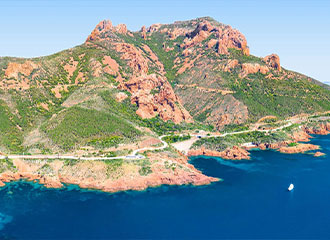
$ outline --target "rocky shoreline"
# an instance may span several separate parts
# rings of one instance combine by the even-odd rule
[[[144,174],[139,174],[140,168],[133,164],[125,163],[123,167],[115,170],[109,174],[109,168],[105,162],[99,161],[83,161],[79,162],[74,165],[66,165],[64,160],[55,160],[47,163],[47,160],[33,161],[18,159],[12,161],[17,171],[6,171],[0,174],[0,187],[4,187],[6,182],[17,181],[23,179],[29,181],[37,182],[48,188],[62,188],[66,184],[71,184],[78,185],[80,188],[100,190],[106,192],[114,192],[130,190],[143,190],[149,187],[156,187],[164,184],[169,185],[183,185],[187,184],[198,185],[206,185],[220,180],[220,179],[207,176],[188,163],[188,157],[186,156],[179,156],[171,157],[167,154],[161,152],[159,153],[148,153],[147,156],[150,162],[150,173]],[[326,135],[330,133],[330,123],[321,124],[316,128],[303,127],[291,135],[292,140],[288,141],[268,144],[264,143],[253,146],[235,146],[227,149],[221,152],[208,149],[204,147],[197,149],[189,150],[188,156],[198,156],[202,155],[234,160],[250,160],[250,154],[248,150],[255,147],[262,150],[269,149],[277,150],[282,153],[290,154],[301,153],[314,150],[318,150],[319,146],[303,142],[307,142],[312,138],[310,134]],[[319,157],[325,154],[318,151],[313,156]],[[41,170],[47,166],[46,173]]]
[[[242,146],[233,146],[232,148],[228,148],[221,152],[209,149],[202,147],[197,149],[193,149],[188,152],[188,156],[196,156],[201,155],[208,156],[219,157],[230,160],[250,160],[250,153],[247,151],[252,148],[258,148],[261,150],[272,149],[280,151],[278,152],[289,154],[304,153],[309,151],[318,150],[320,147],[316,145],[305,143],[300,142],[308,142],[313,137],[309,134],[322,135],[326,135],[330,133],[330,122],[325,124],[319,124],[318,128],[312,128],[304,127],[299,130],[301,131],[294,132],[291,136],[292,140],[288,141],[273,143],[264,143],[258,144],[252,147]],[[315,158],[316,157],[324,156],[325,154],[319,151],[314,154]],[[291,146],[289,145],[296,142],[296,145]]]
[[[196,186],[209,184],[220,180],[220,179],[207,176],[203,174],[192,165],[188,163],[188,157],[180,157],[176,159],[171,158],[161,153],[152,154],[147,155],[152,163],[150,167],[151,172],[145,175],[139,174],[139,169],[132,164],[128,164],[122,169],[113,172],[111,177],[106,176],[108,166],[101,161],[85,161],[72,166],[64,166],[64,162],[59,160],[52,161],[51,163],[46,163],[44,161],[34,162],[23,160],[15,159],[13,163],[17,170],[16,172],[10,171],[3,172],[0,176],[0,187],[5,186],[5,182],[18,181],[22,179],[29,181],[37,182],[48,188],[62,188],[64,184],[72,184],[77,185],[81,188],[100,190],[106,192],[114,192],[130,190],[143,190],[149,187],[154,187],[162,185],[182,185],[191,184]],[[42,174],[41,170],[47,164],[51,173]]]
[[[224,151],[220,152],[212,150],[207,149],[203,147],[199,148],[200,149],[191,150],[188,152],[188,156],[196,156],[203,155],[207,156],[220,157],[226,159],[235,160],[250,159],[250,154],[246,149],[239,147],[235,146],[232,148],[228,148]]]

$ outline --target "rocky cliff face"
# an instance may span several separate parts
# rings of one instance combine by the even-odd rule
[[[132,104],[136,104],[138,107],[137,114],[143,118],[152,118],[158,115],[165,121],[171,120],[175,123],[186,122],[194,122],[188,111],[181,105],[179,97],[174,92],[171,86],[165,76],[164,67],[156,55],[147,45],[137,46],[129,43],[125,43],[114,37],[110,38],[108,33],[115,34],[117,33],[122,34],[127,34],[127,29],[125,25],[121,24],[115,27],[113,27],[110,21],[101,21],[96,27],[86,41],[86,44],[91,44],[100,41],[107,41],[108,48],[113,48],[127,64],[131,70],[131,74],[127,75],[128,81],[123,81],[124,74],[118,73],[117,71],[117,75],[123,75],[117,79],[121,80],[119,88],[128,91],[132,94],[131,99]],[[145,32],[151,32],[156,31],[159,27],[158,25],[154,25],[145,30]],[[152,74],[148,74],[150,68],[157,67],[158,73],[160,75]]]
[[[175,94],[171,86],[166,79],[162,77],[155,74],[151,74],[149,75],[141,75],[137,77],[131,78],[129,81],[122,83],[121,88],[127,90],[132,94],[131,98],[131,102],[137,105],[138,109],[136,113],[143,118],[152,118],[159,114],[162,119],[166,121],[171,120],[175,123],[179,123],[183,121],[189,122],[193,122],[193,120],[189,113],[184,108],[181,104],[179,99]]]

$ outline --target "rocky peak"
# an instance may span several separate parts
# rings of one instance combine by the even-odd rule
[[[204,21],[200,23],[199,22],[195,30],[190,33],[189,33],[186,35],[190,38],[194,38],[196,35],[200,34],[201,31],[210,32],[215,28],[211,25],[211,23],[207,21]]]
[[[92,32],[88,37],[86,41],[91,41],[95,40],[99,38],[101,33],[108,31],[109,31],[113,28],[112,23],[110,20],[104,20],[100,22],[96,25],[96,26]]]
[[[122,34],[126,34],[127,32],[127,26],[124,24],[117,24],[119,25],[115,26],[114,30],[118,33]]]
[[[280,59],[278,55],[276,54],[272,54],[267,56],[263,59],[266,63],[266,64],[272,68],[277,69],[275,70],[281,71]]]
[[[161,24],[153,24],[149,27],[148,27],[147,31],[150,33],[152,33],[159,30],[159,28],[163,25]]]
[[[126,34],[127,32],[127,26],[124,24],[118,24],[117,26],[113,26],[111,21],[109,20],[104,20],[100,22],[99,22],[91,33],[86,40],[86,42],[91,41],[97,40],[101,38],[101,34],[104,33],[105,33],[110,31],[122,34]]]
[[[242,33],[235,29],[229,26],[227,26],[223,29],[218,29],[217,33],[218,35],[218,53],[223,54],[228,54],[228,48],[234,48],[243,51],[244,55],[249,55],[249,50],[245,36]]]
[[[146,32],[147,32],[145,25],[144,27],[143,25],[140,31],[141,32],[141,36],[145,41],[147,38]]]
[[[209,48],[214,47],[212,46],[216,45],[218,54],[229,54],[228,48],[234,48],[242,51],[245,55],[249,55],[249,50],[245,36],[237,30],[229,26],[221,25],[212,23],[208,20],[204,20],[199,22],[194,30],[186,34],[186,38],[187,37],[181,47],[186,48],[192,47],[208,38],[213,32],[216,39],[212,38],[208,44],[207,44]]]

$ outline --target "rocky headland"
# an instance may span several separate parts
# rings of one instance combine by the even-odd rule
[[[13,160],[14,171],[6,171],[0,174],[0,186],[4,186],[6,182],[22,180],[36,181],[48,188],[62,188],[64,184],[75,184],[82,188],[95,189],[107,192],[115,192],[129,190],[143,190],[149,187],[156,187],[164,184],[171,185],[182,185],[186,184],[199,185],[209,184],[220,179],[206,176],[199,171],[192,165],[188,163],[187,157],[183,157],[172,158],[163,153],[148,153],[149,164],[140,166],[123,160],[113,162],[109,161],[77,161],[72,163],[68,161],[58,160],[51,161],[47,160],[32,160],[17,159]]]

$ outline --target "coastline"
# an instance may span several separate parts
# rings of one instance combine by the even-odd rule
[[[61,188],[66,184],[72,184],[81,187],[79,188],[100,190],[104,192],[115,192],[131,190],[135,190],[139,191],[144,190],[149,187],[155,187],[163,185],[186,185],[191,184],[196,186],[209,184],[213,182],[220,181],[220,179],[207,176],[195,168],[192,164],[188,163],[188,158],[182,157],[174,160],[160,153],[156,154],[149,153],[148,157],[152,163],[150,166],[152,172],[145,174],[139,174],[139,169],[131,164],[127,164],[120,172],[120,176],[107,176],[108,167],[106,163],[99,161],[90,162],[85,161],[72,166],[65,166],[63,161],[57,160],[47,163],[52,170],[58,169],[51,174],[47,173],[41,173],[41,168],[45,165],[45,161],[33,162],[24,160],[16,159],[13,162],[18,171],[7,171],[0,174],[0,186],[5,186],[6,182],[18,181],[22,179],[33,182],[37,182],[43,185],[47,188]],[[96,174],[92,176],[89,174],[94,171]],[[167,162],[171,164],[167,167]],[[117,175],[119,174],[114,170]]]
[[[310,141],[311,135],[309,134],[324,135],[329,134],[330,128],[330,123],[326,124],[319,124],[319,129],[303,127],[298,132],[294,132],[291,136],[292,140],[283,142],[271,143],[261,143],[254,146],[234,146],[221,152],[205,148],[195,149],[189,151],[187,156],[183,155],[170,156],[162,152],[147,152],[147,158],[149,162],[146,166],[144,161],[140,167],[129,163],[124,162],[123,167],[117,169],[117,165],[111,165],[104,161],[84,161],[73,164],[69,163],[64,160],[40,160],[14,159],[13,163],[15,171],[5,171],[0,174],[0,187],[4,187],[6,182],[18,181],[23,179],[32,182],[37,182],[43,185],[47,188],[62,188],[66,184],[71,184],[83,189],[93,189],[111,193],[115,192],[131,190],[141,191],[151,187],[155,187],[163,185],[206,185],[218,181],[222,179],[210,177],[205,175],[188,162],[190,156],[202,156],[219,157],[230,160],[250,160],[250,154],[249,149],[256,148],[261,150],[272,149],[288,154],[303,153],[314,150],[319,150],[319,146],[307,143],[300,143]],[[321,152],[317,151],[313,156],[318,157],[325,155]],[[292,147],[289,145],[295,143]]]
[[[282,153],[289,154],[304,153],[315,150],[319,150],[321,148],[319,146],[308,143],[312,137],[311,134],[316,135],[326,135],[330,134],[330,122],[325,124],[319,124],[317,130],[313,128],[303,127],[297,132],[292,133],[290,136],[291,140],[272,143],[264,143],[256,144],[252,146],[234,146],[230,148],[227,148],[223,151],[219,151],[208,149],[203,146],[201,148],[193,149],[188,152],[188,156],[197,156],[201,155],[204,156],[219,157],[230,160],[250,160],[250,154],[249,150],[255,148],[262,150],[271,149],[276,150]],[[319,151],[314,154],[315,157],[325,156],[323,155],[325,154]],[[290,144],[294,144],[291,147]]]

